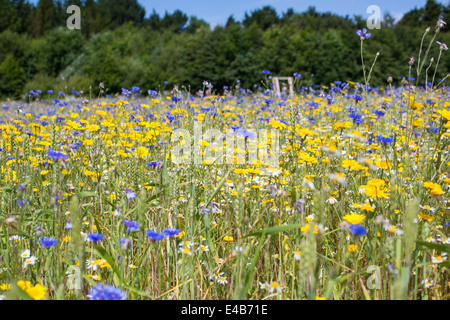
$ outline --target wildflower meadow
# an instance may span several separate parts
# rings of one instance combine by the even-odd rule
[[[450,233],[450,107],[447,70],[441,70],[440,59],[449,53],[439,34],[447,27],[444,20],[435,17],[436,24],[425,30],[417,48],[412,48],[410,61],[396,61],[404,66],[405,77],[399,80],[383,74],[383,85],[371,86],[378,61],[383,59],[383,52],[368,55],[365,50],[366,43],[378,41],[370,29],[354,30],[353,37],[360,43],[352,49],[360,53],[359,66],[363,81],[340,80],[316,86],[304,81],[301,70],[292,75],[293,90],[274,91],[273,80],[278,75],[270,70],[257,70],[261,88],[246,88],[238,81],[220,90],[207,80],[200,91],[190,91],[189,86],[152,89],[135,86],[123,89],[115,95],[106,93],[103,83],[97,84],[99,93],[68,88],[62,79],[54,90],[42,91],[34,87],[23,100],[6,100],[1,103],[0,118],[0,293],[1,299],[49,300],[423,300],[446,300],[450,298],[450,277],[449,273]],[[437,49],[439,55],[432,58],[429,51]]]

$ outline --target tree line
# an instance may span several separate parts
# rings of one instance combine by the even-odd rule
[[[253,90],[262,86],[263,70],[271,70],[271,75],[290,76],[296,72],[300,73],[302,85],[328,84],[334,81],[363,81],[360,53],[360,40],[355,31],[366,27],[366,21],[360,16],[344,17],[329,13],[319,13],[312,7],[300,14],[291,9],[281,14],[269,6],[246,13],[242,21],[229,17],[225,25],[211,26],[202,19],[187,15],[179,10],[160,16],[154,11],[146,17],[145,9],[135,0],[76,0],[63,2],[59,0],[39,0],[36,6],[25,0],[0,0],[0,98],[18,99],[31,90],[41,90],[44,94],[49,90],[82,90],[97,95],[101,81],[111,94],[121,92],[121,88],[140,87],[143,92],[152,89],[170,88],[174,85],[183,86],[192,92],[202,88],[204,80],[212,83],[217,92],[236,85]],[[384,14],[380,29],[370,30],[373,37],[364,41],[366,63],[371,64],[377,52],[381,52],[371,79],[371,85],[383,85],[391,75],[397,85],[408,73],[410,57],[418,55],[422,35],[427,27],[431,27],[431,32],[425,39],[426,47],[432,38],[438,17],[450,22],[450,4],[443,5],[433,0],[428,0],[424,8],[416,8],[405,14],[397,23],[389,13]],[[67,30],[66,21],[69,16],[65,9],[71,5],[78,5],[81,9],[81,30]],[[438,79],[446,76],[450,66],[450,52],[443,52],[437,74]],[[450,26],[445,26],[436,37],[437,41],[450,43]],[[436,61],[439,53],[439,44],[433,44],[429,53]]]

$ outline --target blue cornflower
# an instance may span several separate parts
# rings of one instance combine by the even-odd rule
[[[355,235],[361,237],[359,236],[363,236],[367,233],[366,228],[358,224],[352,224],[349,228],[350,233],[354,234]]]
[[[433,126],[429,126],[431,127],[426,128],[427,132],[437,134],[439,132],[439,128]]]
[[[147,237],[151,240],[154,241],[158,241],[162,240],[165,236],[165,233],[161,232],[156,232],[152,230],[147,230],[146,233]]]
[[[156,167],[158,165],[159,161],[152,161],[148,163],[147,164],[151,167]]]
[[[99,283],[89,291],[88,295],[90,298],[90,300],[126,300],[127,293],[124,291],[120,290],[120,289],[110,285],[107,285],[103,286],[103,284]]]
[[[136,193],[134,191],[133,193],[131,189],[125,189],[126,196],[128,200],[132,199],[136,197]]]
[[[140,226],[138,222],[137,221],[127,220],[124,219],[123,222],[127,227],[127,232],[138,231]]]
[[[149,95],[154,96],[158,95],[157,94],[157,91],[153,90],[148,90]]]
[[[44,237],[40,239],[39,242],[41,245],[48,249],[48,248],[55,247],[57,243],[57,239],[46,237]]]
[[[173,237],[179,234],[180,234],[181,230],[182,229],[170,228],[172,229],[168,228],[163,231],[163,233],[164,235],[169,237]]]
[[[49,149],[48,152],[48,156],[53,159],[56,160],[63,159],[67,159],[69,156],[61,152],[56,151],[52,149]]]
[[[296,72],[292,75],[296,78],[301,78],[301,74]]]
[[[91,241],[95,243],[103,240],[104,237],[103,234],[95,233],[90,233],[89,235],[88,233],[87,240]]]
[[[237,133],[242,136],[246,139],[250,139],[252,140],[256,138],[256,133],[249,131],[246,129],[240,129],[236,131],[238,132]]]
[[[355,94],[356,95],[352,95],[351,98],[355,100],[356,103],[358,103],[358,101],[362,101],[364,99],[360,96]]]
[[[203,214],[207,214],[212,210],[210,209],[209,209],[203,206],[203,207],[200,208],[200,212]]]
[[[367,29],[365,28],[361,29],[363,30],[357,30],[356,33],[360,38],[362,40],[363,40],[367,39],[371,37],[371,33],[368,33]]]
[[[385,115],[385,112],[383,110],[379,109],[380,110],[377,110],[374,112],[376,116],[377,115],[379,117],[381,117]]]
[[[385,144],[391,144],[394,140],[394,138],[390,137],[378,136],[377,139],[380,143]]]
[[[72,229],[73,225],[71,221],[71,219],[70,219],[66,222],[66,226],[65,224],[64,229],[68,229],[68,230]]]
[[[270,71],[268,70],[263,70],[262,73],[266,75],[270,74]]]

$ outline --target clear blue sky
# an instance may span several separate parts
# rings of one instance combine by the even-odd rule
[[[160,16],[165,14],[166,11],[171,13],[178,8],[189,16],[193,15],[206,21],[213,27],[218,24],[224,25],[231,14],[237,20],[242,20],[246,11],[249,13],[254,10],[269,5],[275,8],[279,14],[283,13],[289,8],[293,8],[295,12],[302,12],[308,9],[309,6],[315,6],[317,11],[322,12],[331,12],[343,16],[348,15],[352,17],[360,14],[363,18],[367,18],[371,15],[366,13],[367,7],[371,5],[376,5],[380,7],[382,14],[388,12],[397,19],[400,19],[404,14],[412,9],[425,6],[426,0],[138,0],[140,4],[144,6],[146,10],[146,18],[154,9]],[[447,4],[449,0],[437,2]]]

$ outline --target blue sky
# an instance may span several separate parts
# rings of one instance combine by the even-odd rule
[[[309,6],[315,6],[317,11],[322,12],[332,12],[342,16],[349,15],[351,18],[354,15],[360,15],[364,18],[368,18],[371,14],[365,13],[369,5],[376,5],[380,7],[382,14],[388,12],[397,19],[401,18],[403,14],[415,8],[419,8],[425,6],[426,0],[138,0],[140,4],[145,7],[147,17],[154,9],[160,15],[164,15],[166,11],[171,13],[178,8],[189,16],[193,15],[206,21],[213,27],[219,24],[224,25],[231,14],[236,19],[241,21],[244,16],[246,11],[249,13],[254,10],[269,5],[275,8],[279,14],[286,11],[289,8],[293,8],[295,12],[302,12],[308,9]],[[447,4],[449,0],[437,2]]]

